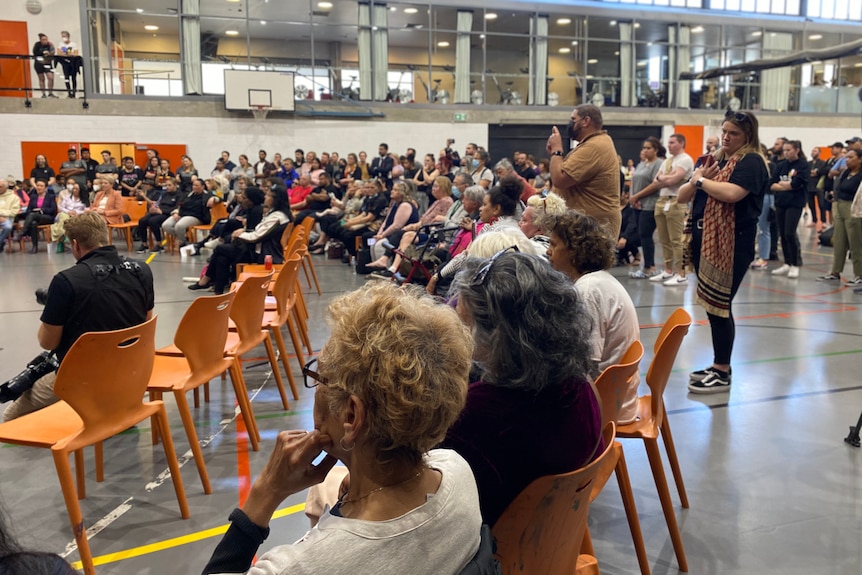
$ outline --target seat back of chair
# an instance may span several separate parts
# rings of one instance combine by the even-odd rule
[[[236,326],[239,337],[241,341],[252,339],[261,332],[262,319],[264,314],[268,287],[274,272],[270,270],[268,274],[245,278],[237,292],[230,310],[230,317]]]
[[[602,418],[603,423],[610,421],[617,421],[620,408],[628,392],[629,382],[633,376],[637,373],[644,351],[642,343],[636,339],[630,346],[618,363],[607,367],[593,383],[598,391],[601,404]]]
[[[303,257],[299,254],[293,254],[290,258],[286,260],[276,280],[272,291],[276,299],[278,316],[277,324],[282,325],[287,318],[287,311],[295,304],[298,274]]]
[[[221,295],[198,297],[191,304],[185,313],[175,333],[174,343],[183,353],[193,373],[205,370],[223,359],[228,330],[228,322],[231,306],[237,293],[232,291]]]
[[[227,204],[223,201],[221,202],[215,202],[211,208],[210,207],[211,221],[213,224],[220,219],[228,218]]]
[[[492,529],[497,542],[497,554],[504,575],[523,574],[565,574],[574,573],[585,530],[590,501],[591,485],[602,462],[612,448],[616,425],[610,421],[604,428],[605,449],[594,461],[578,470],[563,474],[540,477],[526,487],[507,508]]]
[[[292,220],[285,227],[282,233],[280,242],[282,246],[282,248],[286,248],[288,244],[294,229],[294,224]]]
[[[646,380],[651,392],[652,412],[656,427],[661,426],[664,413],[663,402],[663,393],[668,381],[679,349],[683,339],[687,333],[692,322],[691,316],[682,308],[678,308],[671,315],[665,323],[656,341],[654,348],[654,356],[647,373]]]
[[[156,316],[142,324],[121,330],[85,333],[78,338],[62,361],[54,385],[54,393],[69,404],[84,421],[85,427],[96,425],[106,420],[121,420],[140,409],[154,365]]]
[[[293,256],[302,246],[307,245],[307,236],[304,227],[299,227],[291,236],[287,244],[284,248],[284,258],[286,260]]]
[[[130,218],[130,221],[137,221],[144,217],[147,213],[147,202],[139,200],[134,197],[124,197],[123,200],[124,204],[123,205],[124,213],[128,214]]]

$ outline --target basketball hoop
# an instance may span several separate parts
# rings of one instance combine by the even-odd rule
[[[261,121],[265,120],[271,108],[270,106],[256,105],[251,107],[252,114],[257,121]]]

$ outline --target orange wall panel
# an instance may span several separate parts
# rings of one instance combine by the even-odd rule
[[[685,151],[692,159],[696,161],[698,157],[703,154],[704,128],[702,125],[675,125],[674,129],[674,133],[682,134],[686,139]]]
[[[27,26],[27,22],[5,21],[0,20],[0,54],[15,54],[26,55],[30,53]],[[31,60],[4,59],[0,59],[0,87],[19,88],[29,87],[31,75],[28,68],[31,64]],[[24,98],[26,91],[10,90],[0,90],[0,96]]]
[[[35,155],[40,154],[45,155],[51,168],[58,174],[61,163],[67,161],[69,148],[74,147],[80,152],[81,146],[90,148],[92,158],[101,163],[101,150],[108,150],[116,158],[119,166],[122,157],[128,155],[134,157],[137,165],[144,167],[146,162],[146,149],[151,148],[158,149],[160,156],[170,160],[173,171],[180,163],[181,156],[186,153],[186,145],[160,144],[65,142],[21,142],[22,162],[25,173],[15,177],[29,177],[30,170],[35,166]],[[200,170],[201,175],[208,175],[214,166],[215,159],[212,159],[212,166],[205,165],[205,169]]]

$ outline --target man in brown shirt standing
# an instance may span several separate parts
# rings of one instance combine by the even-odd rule
[[[621,172],[614,143],[603,127],[602,115],[599,109],[592,105],[580,105],[573,110],[568,127],[567,138],[578,141],[578,145],[564,158],[562,136],[557,128],[553,127],[545,149],[550,155],[550,172],[555,192],[566,200],[568,207],[594,217],[607,228],[609,234],[615,239],[619,236],[621,221],[619,206]]]

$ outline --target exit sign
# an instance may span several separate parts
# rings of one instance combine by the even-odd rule
[[[467,120],[467,113],[463,112],[458,112],[454,113],[453,118],[455,122],[466,122]]]

